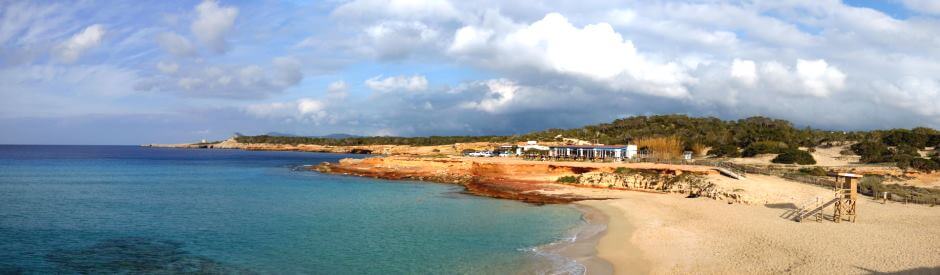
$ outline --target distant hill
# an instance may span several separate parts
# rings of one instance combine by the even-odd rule
[[[269,132],[262,135],[264,135],[278,137],[300,137],[300,135],[291,134],[287,133],[273,132]]]
[[[335,134],[317,137],[308,137],[279,135],[237,136],[237,141],[245,143],[308,144],[343,146],[370,145],[409,145],[420,146],[475,142],[503,143],[533,140],[546,141],[560,141],[564,138],[572,138],[603,144],[629,144],[641,139],[656,137],[674,137],[680,141],[684,150],[707,147],[717,148],[720,155],[739,153],[749,155],[765,153],[780,153],[787,150],[795,150],[799,147],[810,147],[836,145],[847,142],[858,143],[851,148],[853,152],[861,156],[863,161],[870,163],[892,162],[903,168],[913,168],[926,171],[940,170],[940,156],[935,149],[926,159],[917,151],[932,147],[940,147],[940,131],[923,127],[918,128],[863,131],[836,131],[794,127],[789,121],[764,117],[753,117],[736,120],[723,120],[712,117],[691,117],[684,115],[659,115],[655,116],[637,116],[615,120],[611,122],[568,129],[552,129],[511,136],[485,136],[365,137],[342,134]]]
[[[262,134],[262,136],[281,137],[297,137],[316,138],[339,139],[347,138],[360,137],[360,136],[348,134],[341,133],[337,133],[319,136],[306,136],[288,133],[274,132],[267,132],[269,133]]]
[[[779,142],[792,146],[816,146],[829,143],[851,141],[873,141],[882,142],[894,146],[898,144],[910,143],[916,147],[933,146],[940,145],[940,132],[929,128],[924,128],[863,131],[837,131],[795,127],[789,121],[764,117],[753,117],[736,120],[723,120],[712,117],[691,117],[684,115],[658,115],[654,116],[637,116],[615,120],[609,123],[604,123],[569,129],[552,129],[510,136],[438,136],[416,137],[367,137],[342,134],[309,137],[276,133],[266,135],[237,137],[241,142],[337,145],[364,145],[387,144],[414,145],[438,145],[468,142],[511,142],[532,140],[551,141],[558,137],[573,138],[604,144],[624,144],[640,138],[674,136],[680,138],[685,145],[700,144],[708,146],[732,145],[743,148],[757,142]]]
[[[340,139],[349,138],[360,137],[362,136],[353,135],[349,134],[337,133],[333,133],[335,134],[331,134],[322,136],[317,136],[323,138]]]

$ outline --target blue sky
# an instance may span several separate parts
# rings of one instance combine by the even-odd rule
[[[489,1],[408,0],[302,1],[222,1],[0,1],[0,139],[0,144],[126,144],[186,142],[225,138],[236,132],[251,134],[282,132],[309,135],[344,133],[363,135],[455,135],[510,134],[550,128],[576,127],[633,115],[674,113],[735,119],[758,115],[788,119],[799,125],[830,129],[863,129],[926,126],[940,129],[940,2],[927,0],[655,1]]]

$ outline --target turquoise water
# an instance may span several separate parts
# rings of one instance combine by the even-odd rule
[[[301,166],[352,156],[294,152],[265,152],[144,148],[131,146],[0,146],[0,273],[220,273],[411,274],[469,273],[478,274],[541,273],[561,266],[556,257],[546,257],[531,248],[566,238],[581,222],[581,213],[569,206],[540,206],[465,195],[458,186],[325,175],[308,171]]]

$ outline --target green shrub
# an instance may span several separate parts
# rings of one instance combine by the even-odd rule
[[[940,133],[933,129],[921,127],[917,127],[909,130],[907,129],[895,129],[886,131],[882,131],[882,137],[881,139],[884,144],[891,146],[903,146],[901,145],[910,146],[919,149],[930,146],[937,143]]]
[[[910,164],[910,168],[926,172],[931,172],[940,170],[940,162],[934,159],[918,158],[913,158]]]
[[[869,141],[865,141],[852,145],[851,148],[853,152],[861,157],[860,161],[864,163],[869,163],[890,162],[893,156],[892,152],[884,143]]]
[[[883,192],[888,192],[894,200],[911,199],[915,199],[925,201],[931,201],[940,199],[940,190],[929,188],[924,188],[912,186],[905,186],[894,184],[884,184],[884,178],[880,176],[866,176],[859,181],[858,189],[859,193],[879,198],[883,195]]]
[[[781,153],[771,160],[773,163],[790,164],[796,163],[802,165],[812,165],[817,163],[809,152],[796,149],[789,149]]]
[[[858,192],[867,195],[872,196],[876,196],[881,193],[885,191],[885,187],[882,183],[885,179],[881,176],[870,176],[866,175],[859,181],[858,188]]]
[[[709,154],[713,155],[716,157],[740,157],[741,154],[737,146],[729,144],[720,145],[709,150]]]
[[[809,175],[816,176],[827,176],[829,172],[825,169],[820,167],[805,167],[799,169],[799,172]]]
[[[557,182],[562,183],[578,183],[578,178],[575,176],[562,176],[557,179]]]
[[[788,149],[788,147],[785,143],[772,141],[763,141],[761,142],[756,142],[749,145],[742,151],[741,155],[745,157],[751,157],[755,156],[759,154],[777,154],[782,153]]]
[[[935,147],[935,149],[938,147],[940,147],[940,134],[934,134],[929,137],[926,145],[931,147]]]

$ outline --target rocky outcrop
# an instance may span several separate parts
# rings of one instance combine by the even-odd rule
[[[623,173],[593,172],[582,174],[569,179],[569,184],[594,187],[634,190],[643,190],[685,194],[694,197],[704,197],[731,203],[752,204],[761,203],[733,190],[716,184],[699,175],[689,174],[673,174],[659,173],[655,171],[632,171]]]
[[[670,175],[695,174],[712,174],[712,170],[695,166],[651,166],[647,164],[628,164],[569,162],[565,163],[525,161],[494,158],[468,158],[392,157],[376,157],[364,159],[344,159],[335,164],[323,163],[312,168],[323,173],[342,174],[397,180],[419,180],[463,185],[469,193],[491,197],[517,200],[534,203],[565,203],[589,198],[569,195],[547,194],[541,191],[563,187],[556,182],[558,177],[574,175],[586,175],[586,181],[594,175],[606,175],[616,170],[618,165],[622,166],[631,165],[638,167],[647,167],[656,174]]]
[[[491,149],[499,145],[497,144],[484,142],[470,143],[460,143],[447,145],[429,146],[391,145],[334,146],[327,145],[307,144],[279,144],[257,143],[240,143],[235,138],[231,138],[224,141],[212,144],[149,144],[143,146],[154,147],[188,148],[229,149],[255,150],[258,151],[294,151],[351,154],[370,154],[393,155],[420,156],[434,156],[459,155],[464,150],[476,150]]]

